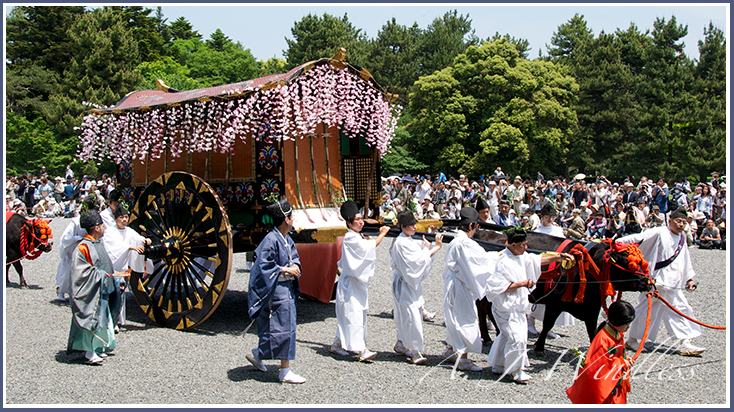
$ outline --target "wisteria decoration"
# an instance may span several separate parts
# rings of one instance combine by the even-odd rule
[[[167,149],[170,156],[179,157],[184,153],[212,151],[223,153],[232,151],[237,137],[246,142],[246,138],[282,140],[324,135],[317,131],[320,124],[338,128],[350,138],[364,136],[368,144],[385,153],[393,136],[402,107],[387,102],[382,94],[357,75],[328,65],[321,65],[306,72],[289,83],[258,90],[241,99],[210,100],[186,102],[178,106],[120,113],[90,114],[84,117],[81,127],[79,158],[85,160],[106,158],[117,162],[160,158]]]

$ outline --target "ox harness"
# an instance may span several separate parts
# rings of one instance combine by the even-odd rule
[[[540,280],[546,280],[545,289],[546,294],[561,283],[571,284],[579,283],[578,290],[574,297],[572,288],[567,287],[560,301],[579,303],[583,302],[587,281],[587,272],[591,275],[600,286],[602,305],[605,315],[608,309],[605,297],[610,296],[613,302],[621,297],[622,291],[615,291],[610,278],[610,273],[612,265],[627,272],[649,277],[649,271],[648,264],[643,258],[637,244],[619,244],[610,239],[603,240],[610,247],[604,254],[601,270],[590,256],[586,245],[576,244],[567,252],[575,258],[576,264],[569,268],[565,267],[554,262],[550,264],[547,270],[542,272]],[[627,267],[622,267],[608,254],[613,251],[619,253],[624,252],[628,253]],[[555,252],[560,254],[574,241],[566,239],[558,247]],[[559,280],[564,276],[568,277],[566,281]],[[575,281],[577,273],[579,281]]]
[[[6,263],[6,267],[25,258],[29,260],[37,259],[43,252],[41,247],[47,247],[49,239],[53,238],[52,231],[48,225],[48,221],[43,220],[39,218],[27,219],[25,223],[21,226],[21,231],[19,239],[20,245],[21,257],[12,262]],[[14,212],[6,212],[6,224],[12,215],[17,214]],[[35,233],[34,227],[39,227],[40,239]]]

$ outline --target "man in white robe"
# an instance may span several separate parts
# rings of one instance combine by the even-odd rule
[[[114,226],[108,228],[105,221],[105,236],[101,239],[113,265],[114,272],[122,272],[130,269],[136,272],[144,273],[146,270],[152,274],[153,261],[147,260],[147,268],[144,254],[144,245],[150,245],[151,240],[140,235],[128,226],[129,216],[129,211],[121,206],[115,208],[114,217]],[[126,295],[125,291],[122,292],[122,304],[119,316],[117,320],[117,324],[122,325],[126,325],[126,311],[125,307]],[[125,288],[129,286],[125,280]],[[103,212],[100,216],[105,216]]]
[[[467,352],[482,353],[482,343],[478,320],[478,314],[475,301],[484,297],[487,280],[494,271],[494,265],[498,252],[487,252],[472,239],[479,227],[478,220],[478,212],[473,207],[463,207],[460,213],[461,218],[458,233],[449,245],[445,255],[446,266],[443,274],[444,284],[444,292],[443,309],[446,327],[446,337],[447,347],[443,354],[446,359],[458,358],[457,370],[466,371],[482,371],[481,367],[473,364],[468,358]]]
[[[616,242],[625,243],[640,243],[639,248],[648,264],[659,294],[681,312],[694,319],[693,311],[683,293],[683,289],[694,290],[696,283],[691,279],[695,276],[683,231],[686,224],[687,213],[685,208],[679,208],[670,214],[668,225],[647,230],[641,233],[622,237]],[[693,356],[701,354],[705,349],[691,344],[690,340],[701,335],[700,326],[677,314],[658,299],[652,299],[650,327],[647,339],[654,343],[661,322],[665,326],[669,334],[679,346],[679,354],[685,356]],[[636,320],[631,323],[626,346],[632,350],[637,350],[644,333],[647,316],[647,294],[641,292],[636,310]]]
[[[411,239],[416,231],[416,219],[411,211],[403,211],[398,214],[397,220],[401,227],[402,233],[395,239],[390,250],[392,275],[392,289],[394,307],[393,314],[397,332],[397,341],[394,347],[395,352],[409,357],[411,362],[415,364],[425,364],[428,360],[420,353],[424,348],[421,307],[423,300],[422,286],[421,282],[427,277],[431,270],[433,262],[432,258],[442,245],[442,235],[437,234],[435,238],[435,244],[431,244],[424,237],[423,241]]]
[[[376,353],[368,350],[366,346],[366,319],[368,307],[368,300],[367,287],[375,272],[376,248],[382,241],[389,230],[389,226],[381,226],[379,236],[373,240],[368,237],[363,237],[360,233],[364,225],[363,217],[356,203],[350,200],[341,205],[340,213],[346,222],[348,230],[343,239],[341,257],[337,264],[341,271],[336,293],[336,304],[337,330],[335,339],[329,350],[334,353],[344,356],[348,355],[347,350],[359,353],[358,361],[367,361],[375,358]]]
[[[56,287],[57,299],[63,301],[67,301],[66,294],[71,295],[71,288],[70,279],[74,254],[77,247],[87,233],[87,231],[80,226],[80,216],[75,216],[65,229],[61,237],[59,244],[60,261],[57,270],[55,282]],[[96,208],[96,204],[92,198],[85,198],[82,204],[82,212]]]
[[[541,210],[541,225],[534,231],[558,237],[565,238],[562,227],[553,224],[557,215],[556,209],[548,203]],[[545,304],[535,304],[532,311],[528,316],[528,332],[535,335],[540,334],[535,327],[535,319],[540,320],[542,326],[545,310]],[[574,317],[567,312],[562,312],[554,324],[556,326],[570,326],[575,324]],[[559,337],[556,334],[549,330],[548,338],[555,339]]]
[[[527,383],[531,377],[521,369],[529,365],[526,350],[528,337],[525,313],[529,305],[528,296],[541,274],[541,266],[565,259],[573,259],[570,255],[564,253],[551,256],[530,255],[525,252],[527,248],[527,233],[522,229],[511,229],[508,233],[507,248],[503,251],[496,265],[496,270],[487,283],[486,297],[492,304],[492,311],[501,332],[493,343],[488,358],[488,363],[492,368],[493,373],[509,375],[516,383]]]

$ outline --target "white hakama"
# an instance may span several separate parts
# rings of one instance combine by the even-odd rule
[[[524,253],[520,255],[515,255],[507,248],[499,258],[496,267],[496,271],[490,278],[487,284],[486,296],[492,304],[492,311],[500,329],[500,333],[492,344],[488,358],[488,365],[497,368],[503,368],[506,374],[511,375],[522,368],[529,366],[529,361],[527,357],[527,341],[528,337],[527,324],[525,313],[529,304],[528,299],[529,289],[523,287],[507,292],[507,288],[513,283],[529,280],[536,282],[541,274],[541,256]]]
[[[656,264],[672,257],[684,233],[674,235],[667,226],[656,227],[638,234],[634,234],[620,238],[616,242],[625,243],[641,243],[639,249],[648,263],[652,276],[656,283],[656,288],[661,296],[677,309],[688,316],[694,318],[693,311],[683,292],[687,281],[695,276],[687,246],[684,239],[679,255],[667,266],[658,270],[654,270]],[[691,339],[701,335],[700,326],[688,320],[674,312],[658,299],[652,299],[650,327],[647,340],[654,342],[661,322],[666,328],[669,335],[676,339]],[[631,323],[628,336],[641,341],[644,332],[647,315],[647,298],[644,292],[639,294],[639,302],[635,309],[636,313],[635,320]]]
[[[80,227],[80,216],[72,218],[72,219],[65,229],[60,239],[59,245],[60,261],[57,270],[55,284],[58,288],[58,295],[68,294],[71,297],[71,286],[70,281],[74,252],[84,237],[88,233]]]
[[[350,229],[343,238],[341,257],[337,264],[341,271],[337,287],[336,296],[337,340],[335,344],[340,344],[342,348],[346,350],[360,352],[366,348],[366,316],[368,308],[368,294],[367,287],[374,274],[376,255],[376,240],[365,239],[358,233]]]
[[[475,301],[484,297],[486,284],[490,276],[494,271],[498,256],[498,252],[487,252],[476,242],[467,236],[465,232],[459,231],[448,247],[445,256],[446,267],[443,274],[444,284],[444,292],[443,309],[446,327],[446,342],[455,352],[468,353],[466,352],[481,353],[482,349],[482,342],[478,322],[478,316]]]
[[[393,312],[397,333],[397,340],[402,342],[405,347],[414,351],[422,351],[424,347],[422,324],[422,316],[420,311],[423,301],[422,282],[431,271],[433,260],[423,241],[413,239],[402,233],[394,240],[390,250],[392,275],[392,289],[394,308]]]

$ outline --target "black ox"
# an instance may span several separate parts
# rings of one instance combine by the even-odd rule
[[[8,215],[6,211],[6,284],[10,284],[9,275],[9,271],[11,264],[19,275],[19,287],[28,287],[23,275],[22,258],[34,259],[44,252],[50,252],[52,249],[52,233],[47,221],[40,219],[27,219],[21,215],[16,213]]]
[[[580,286],[577,274],[573,282],[562,276],[556,280],[553,286],[546,288],[547,281],[540,280],[529,298],[531,304],[537,303],[546,305],[542,329],[535,345],[536,354],[543,355],[547,336],[561,313],[565,311],[585,323],[588,334],[591,342],[597,327],[597,322],[602,305],[601,286],[591,274],[587,273],[583,302],[563,302],[562,298],[567,289],[571,287],[574,297]],[[582,242],[528,231],[528,248],[537,251],[555,251],[568,253],[577,244],[587,247],[589,255],[600,270],[603,268],[605,254],[611,247],[605,243],[595,243],[588,245]],[[635,271],[628,270],[627,253],[610,251],[608,257],[617,264],[610,266],[609,279],[616,291],[632,291],[636,292],[647,291],[650,283],[649,278]],[[491,304],[485,299],[476,302],[479,312],[479,321],[482,338],[485,343],[491,342],[487,329],[487,316],[497,326],[491,314]],[[506,243],[506,235],[492,230],[480,230],[474,238],[496,243]],[[559,249],[563,243],[563,249]],[[543,266],[544,271],[548,268]]]

